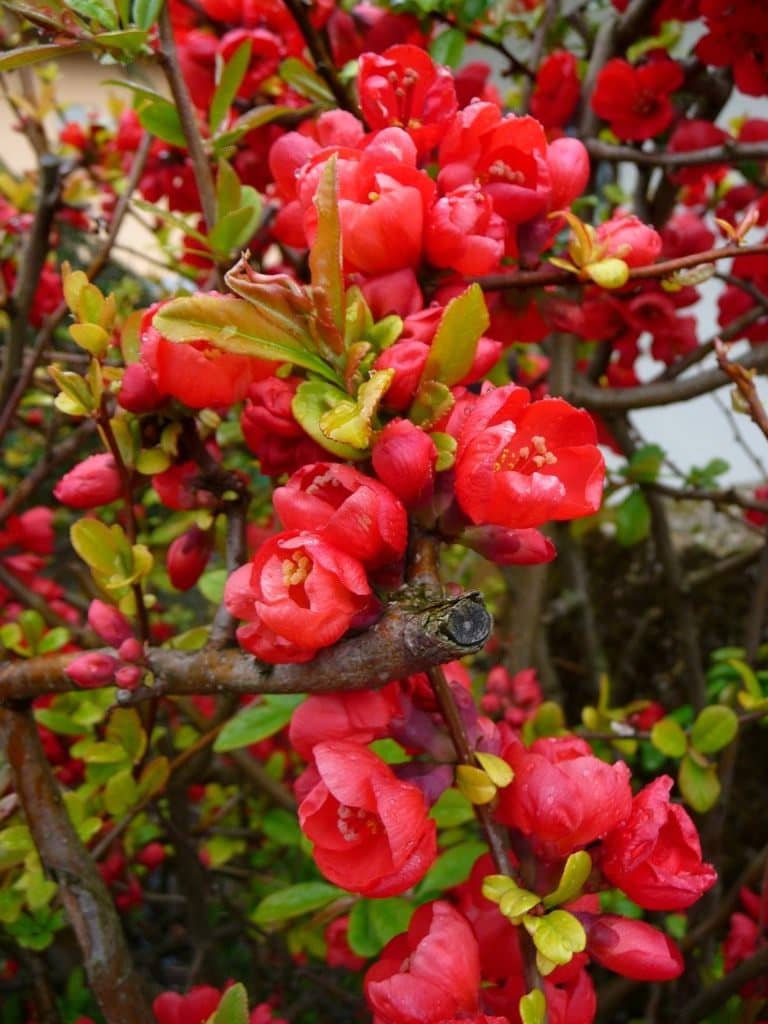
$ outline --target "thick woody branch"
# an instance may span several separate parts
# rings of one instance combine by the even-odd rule
[[[89,983],[108,1024],[144,1024],[152,1018],[139,978],[133,968],[113,901],[95,864],[82,844],[71,822],[41,745],[34,719],[28,710],[0,708],[0,740],[7,753],[14,785],[42,863],[47,873],[58,883],[61,900],[82,952]]]
[[[712,369],[693,376],[669,381],[659,381],[622,389],[602,388],[579,381],[568,396],[570,401],[598,412],[615,412],[673,404],[713,391],[728,384],[731,378],[720,369]],[[764,345],[730,364],[747,370],[752,369],[763,370],[768,368],[768,351]]]
[[[136,700],[168,695],[231,693],[314,693],[375,688],[392,681],[480,650],[490,634],[491,619],[478,594],[470,593],[457,598],[438,600],[416,610],[392,603],[378,622],[363,634],[321,651],[310,663],[270,666],[238,649],[185,652],[163,649],[149,650],[148,663],[156,678],[156,685],[130,694]],[[78,689],[64,672],[74,655],[58,655],[11,663],[0,668],[0,699],[8,701],[34,697],[46,693],[69,692]]]
[[[768,159],[768,143],[763,142],[723,144],[690,151],[676,152],[665,150],[645,150],[631,146],[614,145],[594,139],[587,139],[584,143],[591,157],[609,162],[630,162],[636,165],[671,168],[698,166],[719,162],[736,163],[748,161]]]

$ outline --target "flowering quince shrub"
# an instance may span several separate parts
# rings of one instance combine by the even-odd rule
[[[768,125],[748,105],[768,92],[768,28],[759,2],[597,0],[575,12],[557,3],[301,3],[296,0],[71,0],[12,3],[1,35],[0,72],[14,127],[36,156],[34,169],[0,171],[0,438],[0,958],[0,1024],[328,1024],[589,1024],[594,1020],[758,1021],[768,1018],[767,892],[763,729],[768,719],[765,558],[768,485],[724,487],[726,436],[712,429],[710,462],[681,472],[628,414],[731,386],[733,407],[768,432],[755,374],[768,368]],[[97,58],[113,92],[100,109],[70,109],[56,98],[56,71],[85,51]],[[726,509],[729,544],[692,547],[676,502]],[[152,230],[158,254],[135,253],[122,230],[134,218]],[[729,96],[739,110],[731,122],[718,115]],[[716,324],[694,311],[705,297]]]

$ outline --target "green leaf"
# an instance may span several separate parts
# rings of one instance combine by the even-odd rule
[[[721,784],[718,777],[716,765],[712,764],[702,765],[687,753],[681,761],[678,777],[678,785],[685,800],[691,808],[700,813],[706,813],[717,803],[721,790]]]
[[[218,164],[216,183],[216,216],[217,222],[228,213],[238,209],[241,204],[242,185],[235,170],[227,160],[221,159]]]
[[[302,882],[271,894],[266,897],[259,903],[251,916],[251,920],[258,925],[276,924],[322,908],[342,896],[348,895],[341,889],[324,882]]]
[[[108,813],[114,816],[122,816],[137,802],[138,790],[130,769],[125,769],[112,775],[107,782],[104,792],[104,804]]]
[[[292,402],[292,411],[295,418],[305,431],[322,447],[345,460],[359,460],[367,457],[367,450],[356,449],[350,445],[333,440],[324,433],[320,425],[321,419],[329,410],[333,410],[342,402],[349,402],[348,395],[337,387],[332,386],[324,381],[311,380],[300,383]]]
[[[281,79],[295,91],[309,99],[326,107],[333,107],[335,103],[334,96],[322,78],[299,59],[292,56],[281,63],[278,72]]]
[[[82,725],[75,722],[66,713],[50,708],[35,709],[35,719],[41,724],[53,732],[64,735],[82,736],[84,730]]]
[[[74,523],[70,530],[70,537],[72,545],[79,556],[93,569],[102,574],[112,573],[115,562],[115,538],[111,528],[97,519],[85,518]]]
[[[302,834],[295,814],[281,808],[273,808],[265,813],[261,821],[261,831],[269,838],[281,846],[297,846],[301,843]]]
[[[240,86],[250,63],[252,48],[252,39],[246,39],[234,52],[229,60],[223,65],[211,103],[209,113],[209,127],[213,133],[224,121]]]
[[[255,107],[240,116],[229,128],[217,134],[214,140],[215,151],[219,152],[237,142],[244,135],[258,127],[269,123],[286,115],[296,116],[297,112],[295,108],[277,105]],[[311,110],[311,107],[304,109]]]
[[[679,758],[685,754],[688,747],[688,740],[685,732],[677,722],[672,717],[665,717],[653,725],[650,735],[651,743],[662,753],[668,757]]]
[[[133,764],[139,762],[146,751],[147,739],[138,711],[134,708],[117,708],[111,715],[106,730],[106,737],[108,741],[119,744],[127,754]]]
[[[226,568],[221,568],[208,571],[201,576],[198,582],[198,587],[204,597],[213,603],[218,604],[222,601],[226,582],[229,574]]]
[[[26,47],[20,47],[6,52],[0,55],[0,72],[10,71],[36,63],[44,61],[53,61],[72,53],[80,52],[89,48],[88,43],[84,42],[73,42],[62,44],[37,44]]]
[[[360,899],[354,906],[350,914],[348,930],[348,941],[351,948],[358,956],[369,958],[376,957],[391,939],[407,930],[415,908],[413,904],[399,897],[380,899]]]
[[[369,449],[373,431],[373,420],[376,415],[379,405],[395,374],[394,369],[372,370],[367,381],[361,385],[355,401],[344,399],[333,408],[326,411],[320,418],[319,425],[323,435],[333,442],[345,444],[359,451],[365,451]]]
[[[471,804],[468,800],[459,790],[452,788],[444,791],[431,810],[430,815],[441,829],[456,827],[474,819],[475,813]]]
[[[282,363],[291,363],[309,370],[330,381],[336,381],[336,374],[327,363],[315,355],[290,343],[282,333],[250,303],[236,296],[198,295],[173,299],[161,308],[153,317],[153,326],[166,338],[175,342],[205,340],[222,350]]]
[[[738,733],[738,717],[732,709],[723,705],[713,705],[703,709],[699,714],[693,724],[690,734],[691,745],[701,754],[715,754],[730,743]]]
[[[134,0],[132,11],[132,20],[138,27],[144,30],[149,30],[155,23],[158,19],[165,0]]]
[[[460,64],[463,56],[466,40],[464,33],[458,28],[450,28],[443,31],[433,39],[429,47],[430,54],[435,62],[455,68]]]
[[[625,547],[633,546],[647,537],[650,529],[650,511],[644,495],[639,489],[634,489],[616,510],[615,516],[616,530],[616,537],[619,544]]]
[[[546,1019],[546,998],[542,990],[538,988],[534,988],[519,999],[519,1011],[522,1024],[543,1024]]]
[[[335,352],[342,351],[345,309],[342,267],[342,244],[337,192],[336,169],[336,156],[329,159],[323,168],[314,200],[318,218],[317,234],[309,255],[313,298],[323,336]]]
[[[170,765],[167,757],[160,756],[147,763],[142,771],[138,781],[138,793],[139,799],[144,799],[158,793],[164,789],[170,774]]]
[[[208,1020],[207,1024],[248,1024],[249,1016],[247,994],[245,988],[241,983],[237,983],[226,990],[215,1012]]]
[[[626,471],[626,475],[628,479],[638,483],[651,483],[656,481],[666,454],[660,446],[653,444],[643,446],[633,453],[629,461]]]
[[[275,734],[289,723],[294,710],[306,698],[301,694],[271,694],[265,696],[261,702],[249,705],[236,714],[224,727],[214,743],[214,751],[225,752],[238,749],[258,742]]]
[[[555,910],[540,918],[527,915],[523,920],[523,924],[531,936],[537,949],[545,958],[553,963],[560,965],[569,963],[575,953],[582,952],[586,946],[586,934],[583,927],[576,917],[564,910]]]
[[[175,146],[186,147],[186,140],[177,109],[172,103],[164,99],[154,101],[140,108],[137,112],[140,123],[145,130],[163,141]]]
[[[427,432],[451,409],[455,400],[453,394],[447,385],[441,382],[431,380],[422,384],[419,389],[409,411],[408,418]]]
[[[120,25],[114,5],[104,0],[67,0],[68,7],[85,18],[96,22],[108,30],[117,30]]]
[[[544,906],[548,908],[574,900],[580,896],[584,885],[589,877],[592,867],[591,857],[587,851],[582,850],[571,854],[565,864],[557,888],[542,899]]]
[[[59,650],[68,643],[71,637],[70,631],[65,627],[55,627],[46,633],[38,645],[36,653],[41,654],[53,653]]]
[[[223,216],[215,225],[208,237],[209,244],[215,253],[227,257],[243,248],[251,239],[257,228],[260,221],[260,209],[252,206],[244,206]]]
[[[427,894],[442,893],[448,889],[458,885],[467,879],[477,859],[487,851],[487,844],[474,840],[469,840],[457,844],[440,854],[419,885],[418,890],[419,899]]]
[[[490,321],[482,290],[478,284],[473,284],[464,292],[448,302],[433,339],[420,382],[438,381],[449,387],[456,385],[466,376],[473,363],[479,339],[487,329]]]

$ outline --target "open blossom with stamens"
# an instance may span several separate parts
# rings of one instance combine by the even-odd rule
[[[274,663],[302,662],[310,659],[318,649],[335,643],[349,628],[356,616],[371,607],[372,595],[364,567],[358,560],[338,550],[313,533],[293,530],[270,537],[262,545],[251,564],[240,568],[227,579],[224,598],[229,611],[236,617],[248,621],[236,631],[240,645],[263,660]]]
[[[456,495],[463,510],[477,524],[490,523],[519,529],[538,526],[549,520],[573,519],[596,511],[600,505],[605,462],[597,447],[595,426],[589,414],[558,398],[548,398],[531,404],[528,389],[509,385],[495,390],[487,390],[473,406],[459,433],[456,466]]]
[[[389,766],[367,748],[351,741],[335,740],[315,745],[313,752],[318,780],[299,805],[299,819],[302,830],[314,844],[313,855],[321,872],[332,882],[348,890],[369,896],[384,897],[404,892],[425,874],[436,857],[436,830],[421,791],[414,785],[397,779]]]

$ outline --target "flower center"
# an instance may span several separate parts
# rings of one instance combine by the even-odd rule
[[[310,559],[303,552],[295,552],[291,557],[283,560],[281,568],[284,583],[288,587],[297,586],[304,582],[308,575],[311,567]]]
[[[488,171],[489,175],[496,178],[501,178],[512,184],[524,184],[525,179],[522,172],[511,167],[504,161],[500,159],[496,159],[489,166]]]
[[[363,809],[340,804],[337,813],[337,827],[340,834],[345,841],[349,843],[355,842],[364,837],[366,832],[370,835],[377,835],[383,831],[381,822],[377,815],[371,814]]]
[[[541,469],[545,466],[557,464],[557,457],[547,447],[546,439],[540,435],[533,435],[531,439],[531,444],[523,446],[516,450],[510,446],[503,450],[494,466],[494,471],[513,471],[523,473],[531,473]]]

